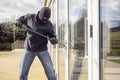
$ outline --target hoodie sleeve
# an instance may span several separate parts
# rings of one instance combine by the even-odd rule
[[[16,20],[16,24],[20,24],[21,24],[22,27],[22,24],[26,25],[27,25],[27,19],[29,18],[30,14],[28,14],[20,17]],[[19,26],[20,26],[20,25],[19,25]]]
[[[57,40],[56,36],[54,32],[54,28],[52,24],[52,22],[50,27],[51,29],[50,28],[49,38],[51,39],[49,39],[52,45],[53,44],[54,45],[58,43],[58,38]]]
[[[48,33],[49,38],[55,37],[56,39],[56,36],[54,32],[54,28],[52,23],[50,23],[50,27],[49,34]]]

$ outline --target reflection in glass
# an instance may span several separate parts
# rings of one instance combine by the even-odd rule
[[[101,27],[101,49],[102,57],[101,56],[102,63],[102,67],[101,65],[102,69],[102,80],[119,80],[120,78],[120,1],[118,0],[101,0],[101,18],[102,16],[101,22],[102,26]]]
[[[71,72],[71,80],[88,80],[87,77],[88,79],[87,74],[87,58],[83,57],[86,55],[85,50],[85,30],[86,28],[84,27],[88,25],[86,25],[87,23],[87,0],[70,0],[70,8],[69,12],[70,20],[69,19],[70,23],[69,25],[70,29],[70,33],[71,37],[70,35],[71,49],[71,53],[74,53],[76,56],[74,62],[72,61],[74,64],[75,65],[71,68],[69,69],[73,70]]]

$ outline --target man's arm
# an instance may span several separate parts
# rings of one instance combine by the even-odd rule
[[[58,38],[57,40],[56,36],[54,32],[54,29],[52,23],[50,24],[51,26],[50,25],[51,29],[50,27],[49,38],[51,39],[49,39],[52,45],[53,44],[54,45],[58,43]]]
[[[31,15],[29,14],[22,16],[17,19],[15,23],[17,25],[15,26],[22,27],[23,23],[25,25],[27,25],[27,18]]]

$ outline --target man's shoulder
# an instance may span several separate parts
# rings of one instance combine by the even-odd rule
[[[52,29],[53,29],[54,26],[53,25],[51,21],[48,21],[49,28]]]
[[[36,15],[37,14],[32,14],[28,13],[30,14],[26,14],[26,17],[35,17]]]
[[[48,24],[51,25],[53,25],[51,21],[49,20],[48,19]]]

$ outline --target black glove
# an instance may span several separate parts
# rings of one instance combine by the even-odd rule
[[[20,28],[22,27],[22,23],[19,22],[15,22],[15,25]]]
[[[53,37],[49,39],[52,45],[53,44],[54,45],[58,43],[58,40],[54,37]]]

